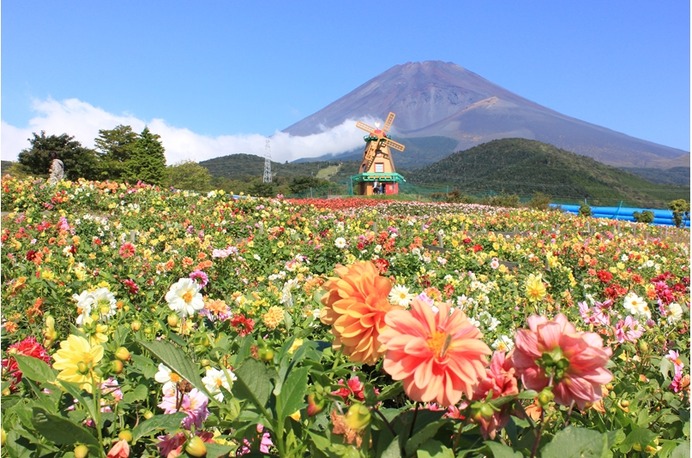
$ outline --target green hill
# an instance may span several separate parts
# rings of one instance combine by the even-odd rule
[[[258,177],[261,179],[264,169],[264,158],[258,156],[247,154],[233,154],[199,162],[199,164],[207,168],[214,177],[223,177],[233,179],[250,179]],[[316,176],[324,169],[329,169],[334,174],[341,161],[325,161],[290,163],[280,163],[272,161],[271,164],[272,176],[279,177],[288,179],[301,176]]]
[[[528,197],[539,191],[548,195],[555,201],[572,202],[583,201],[586,197],[592,205],[613,205],[622,201],[629,205],[663,207],[671,200],[679,198],[689,199],[689,186],[659,185],[624,171],[538,141],[514,138],[492,141],[452,155],[438,162],[412,172],[407,177],[407,181],[420,185],[447,185],[471,195],[498,194],[505,193]]]

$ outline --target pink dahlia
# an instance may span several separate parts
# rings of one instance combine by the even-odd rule
[[[495,352],[492,356],[490,364],[486,372],[486,377],[481,380],[474,393],[474,400],[481,401],[519,394],[518,384],[515,374],[515,369],[512,367],[510,359],[506,358],[505,352]],[[491,416],[481,415],[474,419],[479,423],[483,437],[493,439],[497,431],[506,425],[510,418],[509,405],[504,405],[500,410],[494,411]]]
[[[438,303],[438,311],[417,297],[412,301],[410,310],[391,310],[385,317],[386,327],[380,332],[379,341],[386,347],[383,368],[395,380],[402,380],[406,394],[413,400],[423,402],[434,401],[443,406],[450,406],[458,403],[464,393],[470,399],[481,377],[485,377],[486,357],[492,352],[481,339],[481,334],[460,309],[450,309],[449,303]]]
[[[612,373],[605,368],[612,353],[609,348],[604,348],[601,337],[593,332],[578,332],[563,314],[558,314],[552,321],[542,316],[531,316],[528,320],[529,329],[519,330],[515,338],[515,348],[511,356],[513,366],[525,387],[539,391],[548,386],[552,386],[556,402],[563,405],[570,405],[574,402],[581,409],[602,398],[602,386],[613,379]]]

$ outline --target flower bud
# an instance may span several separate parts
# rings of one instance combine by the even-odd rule
[[[124,362],[127,361],[131,359],[131,355],[129,351],[126,347],[121,346],[117,349],[115,353],[115,357],[119,360]]]
[[[122,372],[124,368],[123,362],[120,360],[116,359],[116,360],[111,361],[111,369],[113,373],[118,374],[122,373]]]
[[[359,431],[366,427],[369,423],[371,418],[371,414],[369,409],[363,404],[359,403],[354,403],[348,410],[345,416],[345,421],[348,427],[355,431]]]
[[[325,402],[324,398],[320,395],[313,393],[309,393],[307,399],[308,404],[307,409],[307,414],[311,417],[316,415],[321,412],[324,408]]]
[[[203,440],[198,436],[194,436],[189,439],[185,447],[186,453],[193,457],[203,457],[207,454],[207,449],[205,444]]]
[[[130,430],[123,430],[119,432],[118,437],[119,439],[124,440],[128,442],[131,442],[133,438],[132,434]]]
[[[554,394],[551,389],[546,387],[539,393],[538,397],[538,401],[541,407],[543,407],[550,403],[554,398]]]
[[[142,325],[140,321],[138,320],[136,320],[131,322],[130,326],[132,330],[132,331],[136,332],[140,330]]]
[[[491,418],[495,414],[496,410],[492,404],[486,402],[478,401],[480,402],[475,402],[472,406],[471,416],[474,420],[479,421],[483,419],[487,420]]]
[[[259,353],[260,359],[265,362],[269,362],[273,361],[274,355],[274,350],[270,348],[267,347],[259,349]]]
[[[87,446],[83,444],[78,444],[74,449],[73,451],[75,458],[86,458],[89,454],[89,450]]]
[[[174,314],[170,314],[167,318],[167,322],[170,327],[176,327],[179,323],[179,319],[178,315]]]

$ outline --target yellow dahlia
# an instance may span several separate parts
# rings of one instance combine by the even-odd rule
[[[56,378],[66,381],[79,384],[81,388],[92,393],[92,384],[95,382],[100,382],[100,377],[95,371],[96,366],[103,357],[104,351],[102,345],[91,345],[89,341],[81,336],[71,335],[65,341],[60,342],[60,348],[53,356],[54,362],[53,367],[60,371]]]

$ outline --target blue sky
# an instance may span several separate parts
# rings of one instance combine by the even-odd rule
[[[690,10],[688,1],[613,0],[451,1],[255,1],[207,0],[201,1],[155,0],[110,2],[106,1],[3,0],[1,5],[2,159],[14,160],[33,132],[71,135],[88,147],[100,130],[127,123],[140,132],[145,124],[162,137],[169,164],[188,159],[201,160],[237,152],[264,154],[267,137],[271,137],[271,158],[281,161],[323,154],[325,144],[356,147],[363,142],[355,126],[341,126],[341,131],[298,140],[277,132],[315,112],[393,66],[413,61],[440,60],[458,64],[509,90],[556,111],[633,136],[690,151]]]

